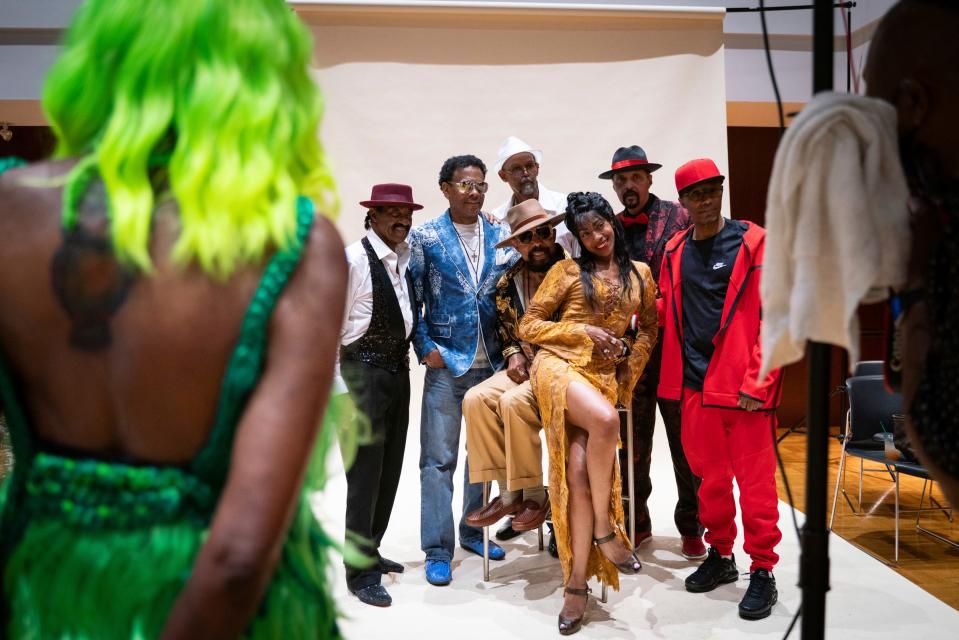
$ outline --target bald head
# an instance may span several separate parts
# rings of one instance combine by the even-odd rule
[[[868,94],[885,100],[896,106],[899,122],[899,135],[904,142],[903,153],[923,156],[910,159],[924,166],[934,165],[941,178],[953,180],[959,178],[959,128],[954,120],[959,111],[959,4],[951,0],[903,0],[893,7],[882,20],[872,40],[864,76]]]

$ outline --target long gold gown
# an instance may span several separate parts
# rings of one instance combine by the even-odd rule
[[[629,298],[624,297],[619,283],[593,277],[598,303],[594,311],[585,297],[580,277],[580,268],[574,260],[566,259],[555,264],[545,277],[519,324],[519,338],[540,347],[531,367],[531,384],[538,403],[549,452],[549,485],[552,515],[558,551],[564,575],[564,581],[568,582],[572,564],[569,524],[568,487],[566,475],[569,440],[567,432],[566,393],[570,382],[577,381],[593,386],[614,406],[619,402],[629,406],[633,389],[645,366],[657,337],[656,286],[648,266],[640,262],[634,262],[642,283],[634,276]],[[585,331],[586,324],[605,328],[622,337],[636,311],[638,315],[637,335],[628,358],[628,373],[618,384],[615,363],[592,361],[593,343]],[[619,589],[618,570],[594,544],[590,549],[586,578],[596,577],[615,589]],[[630,546],[624,523],[619,472],[614,463],[609,506],[609,519],[623,545]]]

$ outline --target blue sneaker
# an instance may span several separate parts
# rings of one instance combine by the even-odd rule
[[[460,545],[463,549],[478,555],[482,557],[483,553],[483,543],[481,539],[478,540],[461,540]],[[505,552],[502,547],[491,540],[489,543],[489,547],[488,551],[490,559],[499,561],[505,559]]]
[[[427,581],[434,586],[443,586],[448,585],[451,581],[451,566],[449,561],[426,559],[425,572]]]

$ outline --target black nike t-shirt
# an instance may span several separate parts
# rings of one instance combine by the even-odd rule
[[[734,263],[739,253],[747,226],[742,221],[726,220],[722,230],[715,236],[701,240],[694,240],[691,233],[684,247],[681,264],[684,368],[683,380],[684,386],[698,391],[702,390],[707,369],[714,350],[713,339],[719,330],[729,281]]]

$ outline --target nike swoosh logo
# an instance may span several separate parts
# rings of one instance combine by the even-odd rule
[[[712,268],[713,270],[717,270],[722,268],[726,265],[724,263],[720,262],[715,264],[714,264]]]

